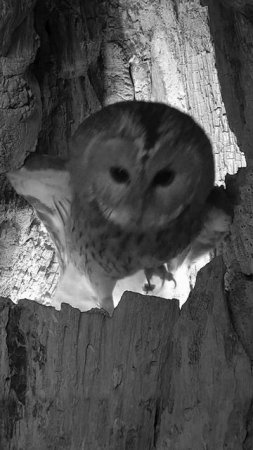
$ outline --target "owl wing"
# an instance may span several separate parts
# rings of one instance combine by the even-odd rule
[[[229,233],[231,222],[232,224],[234,199],[226,192],[223,186],[213,188],[207,199],[205,212],[201,229],[199,233],[186,249],[179,255],[167,263],[168,274],[164,279],[171,279],[171,275],[175,274],[178,269],[183,266],[187,269],[189,269],[191,265],[197,263],[202,257],[206,256],[215,250],[217,247]]]
[[[67,162],[57,157],[53,157],[46,155],[33,155],[28,158],[24,166],[20,169],[8,173],[7,177],[17,193],[23,196],[35,209],[38,216],[44,224],[51,236],[56,246],[58,257],[62,267],[62,274],[51,302],[51,305],[59,309],[62,302],[68,303],[78,308],[82,311],[86,311],[96,307],[101,307],[97,299],[90,282],[84,273],[79,272],[78,268],[69,261],[68,254],[67,238],[66,234],[71,211],[72,193],[70,182],[70,175],[67,169]],[[107,308],[110,314],[112,314],[112,309]]]
[[[17,193],[23,196],[35,209],[39,217],[46,227],[52,238],[56,246],[62,267],[66,267],[67,261],[66,238],[65,230],[66,224],[70,215],[70,208],[72,196],[70,185],[70,175],[66,168],[66,161],[60,158],[46,155],[32,155],[26,161],[25,165],[19,169],[8,173],[7,177]]]
[[[220,187],[214,187],[207,198],[206,209],[201,229],[199,233],[185,250],[162,266],[152,269],[145,269],[145,275],[148,283],[143,287],[148,291],[152,291],[153,287],[150,281],[153,276],[157,276],[161,279],[163,284],[166,281],[173,281],[176,286],[176,281],[174,275],[177,273],[178,269],[184,267],[187,271],[193,263],[194,265],[200,258],[209,254],[217,247],[228,234],[232,222],[233,212],[233,207],[235,199],[230,196],[222,186]]]
[[[191,244],[189,252],[187,255],[188,265],[192,264],[202,256],[207,254],[214,250],[223,240],[229,233],[231,222],[232,224],[234,200],[226,191],[223,186],[218,187],[214,187],[208,197],[206,207],[206,213],[204,217],[203,224],[200,232]]]

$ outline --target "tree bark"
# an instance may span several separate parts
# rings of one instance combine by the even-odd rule
[[[3,173],[20,166],[31,151],[67,155],[69,138],[84,118],[104,105],[124,99],[156,100],[167,102],[188,112],[203,126],[212,140],[215,157],[217,183],[224,182],[226,173],[234,173],[245,164],[244,151],[248,166],[228,181],[228,189],[236,190],[238,198],[230,237],[223,247],[223,256],[215,259],[199,273],[194,290],[180,312],[178,302],[125,293],[111,320],[95,310],[86,314],[63,304],[61,312],[24,299],[16,305],[3,298],[0,304],[0,448],[7,449],[150,449],[191,450],[214,449],[249,450],[253,448],[253,383],[251,369],[253,356],[252,205],[253,181],[252,162],[252,86],[253,4],[251,0],[190,1],[184,0],[137,1],[23,0],[0,0],[0,137],[0,184],[1,192],[0,215],[0,293],[14,301],[25,298],[48,304],[58,279],[59,272],[53,244],[31,208],[13,192]]]

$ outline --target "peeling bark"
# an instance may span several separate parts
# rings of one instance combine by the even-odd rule
[[[111,319],[98,312],[83,313],[66,305],[59,312],[33,302],[23,301],[16,306],[6,301],[1,306],[1,408],[1,448],[30,449],[60,448],[97,450],[103,448],[118,449],[201,449],[205,447],[215,449],[240,449],[248,438],[247,422],[250,412],[253,389],[250,361],[231,323],[224,286],[224,267],[220,257],[200,272],[196,288],[180,313],[177,301],[146,297],[130,293],[125,294]]]
[[[2,154],[4,171],[22,164],[27,153],[34,150],[37,142],[37,151],[51,154],[68,155],[68,140],[80,123],[86,117],[103,105],[120,100],[140,99],[165,101],[188,112],[201,123],[213,142],[216,165],[216,182],[222,182],[226,173],[234,173],[244,162],[244,157],[237,146],[235,136],[229,127],[216,68],[216,56],[208,21],[208,9],[197,2],[148,1],[128,2],[113,0],[101,4],[98,0],[91,2],[62,2],[55,0],[22,3],[21,8],[4,1],[6,13],[3,18],[4,48],[5,52],[1,59],[2,65],[2,84],[12,92],[2,98],[9,98],[2,128],[3,144]],[[47,304],[56,285],[58,272],[53,245],[46,236],[43,228],[39,228],[27,206],[27,214],[31,214],[30,223],[29,246],[24,242],[21,230],[17,234],[15,256],[9,266],[3,265],[1,275],[1,294],[15,300],[22,298],[37,299]],[[3,180],[1,184],[6,192],[2,201],[3,212],[0,220],[6,230],[5,209],[11,195]],[[28,109],[26,121],[21,122],[23,104]],[[18,229],[14,213],[8,227]],[[49,251],[45,252],[43,247],[36,244],[36,235]],[[15,88],[24,98],[23,103],[19,103]],[[27,88],[31,94],[31,100],[25,96]],[[20,83],[24,78],[25,84],[21,90]],[[0,251],[4,244],[0,236]],[[22,271],[18,263],[22,258]],[[42,274],[39,266],[45,268]]]
[[[249,167],[241,171],[231,183],[239,193],[230,237],[223,247],[223,259],[217,258],[199,274],[195,289],[180,313],[177,302],[125,294],[111,320],[98,312],[82,313],[65,305],[60,312],[34,302],[22,301],[15,307],[10,301],[1,300],[0,310],[0,448],[27,449],[148,449],[194,450],[227,448],[248,450],[253,448],[253,383],[251,369],[253,352],[252,249],[252,93],[253,4],[251,0],[189,1],[185,0],[135,1],[111,0],[107,2],[73,0],[0,0],[0,190],[0,295],[16,300],[26,298],[49,304],[59,273],[53,245],[31,208],[13,193],[3,174],[21,165],[31,151],[65,155],[69,153],[68,140],[81,121],[103,105],[124,99],[157,100],[167,102],[191,114],[203,126],[213,142],[217,183],[223,182],[226,172],[233,173],[246,162],[240,150],[245,153]]]
[[[173,367],[170,388],[173,395],[169,402],[174,407],[167,407],[163,412],[160,432],[161,436],[157,448],[178,450],[185,449],[200,449],[204,448],[217,449],[242,449],[247,436],[247,425],[245,418],[250,411],[253,385],[250,362],[246,355],[241,341],[232,325],[228,306],[227,297],[224,291],[224,268],[221,259],[216,259],[199,274],[198,281],[194,291],[183,307],[179,318],[173,331]]]
[[[84,313],[65,305],[60,312],[39,305],[33,302],[22,302],[16,307],[7,302],[3,303],[1,312],[2,358],[5,362],[7,381],[1,385],[2,412],[1,419],[2,423],[1,448],[6,448],[9,442],[11,448],[41,449],[48,448],[87,448],[91,449],[108,448],[149,448],[154,439],[156,407],[160,407],[161,378],[165,369],[169,369],[169,353],[173,326],[179,313],[178,301],[169,302],[158,299],[148,299],[128,293],[117,309],[112,320],[100,313]]]

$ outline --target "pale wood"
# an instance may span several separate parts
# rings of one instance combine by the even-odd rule
[[[219,449],[225,448],[238,449],[249,441],[247,426],[253,387],[250,361],[232,325],[223,283],[225,268],[220,257],[200,272],[196,288],[180,313],[177,301],[152,298],[130,293],[124,295],[112,319],[97,310],[85,314],[64,304],[60,312],[33,302],[21,301],[17,307],[7,301],[1,302],[1,382],[0,386],[1,410],[1,448],[34,450],[55,448],[100,450],[105,449],[189,449],[200,450],[204,448]]]
[[[68,140],[82,120],[102,105],[121,100],[141,99],[167,102],[188,112],[201,123],[213,142],[215,157],[217,182],[223,182],[226,171],[233,173],[244,164],[244,155],[239,151],[234,133],[229,127],[216,66],[215,46],[209,25],[208,8],[197,1],[157,1],[153,2],[114,0],[109,2],[89,1],[82,6],[79,1],[65,2],[61,9],[58,1],[51,10],[50,2],[21,0],[21,8],[10,0],[1,0],[0,4],[4,13],[2,19],[2,50],[0,76],[0,98],[5,102],[0,114],[0,134],[3,138],[1,152],[0,167],[1,173],[21,165],[26,155],[37,147],[38,151],[64,155],[68,154]],[[59,272],[53,246],[44,229],[34,218],[31,209],[23,203],[21,213],[26,215],[26,230],[19,225],[20,203],[1,179],[0,188],[4,193],[0,208],[0,220],[3,231],[0,235],[0,248],[1,270],[0,293],[15,300],[21,298],[38,299],[43,303],[49,303],[59,276]],[[222,26],[215,1],[211,10],[218,27]],[[11,255],[6,259],[5,240],[12,240]],[[10,212],[10,216],[6,216],[6,207]]]
[[[92,449],[113,448],[117,449],[130,448],[142,449],[150,448],[155,438],[157,416],[161,406],[161,379],[167,374],[173,327],[179,313],[178,302],[144,297],[126,293],[112,319],[106,317],[100,312],[83,313],[65,304],[60,312],[48,307],[44,307],[34,302],[23,301],[17,306],[4,301],[1,307],[1,360],[2,364],[1,377],[1,448],[36,450],[53,448],[58,449]]]
[[[20,165],[32,150],[67,156],[69,138],[83,119],[103,105],[125,99],[157,100],[167,102],[188,112],[202,124],[214,144],[217,183],[223,182],[226,172],[232,173],[245,164],[244,151],[249,165],[232,183],[238,186],[239,193],[231,235],[223,249],[224,265],[221,258],[216,259],[199,274],[196,287],[180,314],[177,302],[126,294],[111,320],[100,313],[83,313],[66,306],[59,312],[34,302],[22,301],[17,307],[5,299],[0,302],[0,449],[113,449],[223,450],[251,450],[253,446],[253,384],[251,366],[253,354],[252,251],[253,182],[252,167],[252,84],[253,2],[249,0],[196,0],[126,1],[122,0],[98,1],[0,0],[0,192],[0,291],[2,296],[17,299],[28,298],[48,304],[60,273],[52,242],[30,207],[11,190],[3,173]]]

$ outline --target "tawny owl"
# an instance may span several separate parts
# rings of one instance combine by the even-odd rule
[[[204,131],[186,114],[164,104],[132,101],[119,103],[108,106],[91,116],[81,124],[71,141],[71,153],[68,160],[42,155],[31,156],[22,168],[8,174],[8,178],[18,193],[23,195],[35,208],[55,242],[64,274],[71,272],[74,296],[77,288],[76,284],[81,274],[84,286],[84,296],[91,298],[94,304],[112,313],[113,308],[112,292],[117,280],[144,269],[149,283],[153,274],[158,274],[163,278],[173,278],[173,272],[186,259],[190,262],[204,251],[209,250],[228,230],[230,215],[219,203],[219,197],[224,196],[224,191],[214,187],[214,164],[211,145]]]

